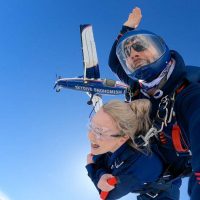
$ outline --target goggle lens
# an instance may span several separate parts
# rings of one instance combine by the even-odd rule
[[[124,52],[126,56],[126,57],[130,57],[131,53],[131,51],[132,49],[137,52],[141,52],[147,49],[147,45],[140,44],[138,41],[137,43],[135,43],[129,46],[125,47]]]

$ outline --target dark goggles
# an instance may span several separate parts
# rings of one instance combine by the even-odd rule
[[[147,49],[148,45],[149,44],[144,44],[144,42],[137,42],[135,43],[134,43],[125,47],[124,50],[125,55],[126,57],[130,57],[131,53],[132,48],[133,49],[137,52],[141,52]]]

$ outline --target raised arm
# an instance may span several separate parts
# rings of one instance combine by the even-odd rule
[[[121,65],[117,57],[116,52],[116,48],[118,41],[122,35],[129,31],[133,30],[139,26],[142,16],[140,8],[136,7],[135,7],[129,15],[127,20],[124,23],[120,32],[111,49],[109,57],[109,66],[113,72],[117,75],[120,80],[129,85],[133,87],[134,85],[134,81],[128,77]]]

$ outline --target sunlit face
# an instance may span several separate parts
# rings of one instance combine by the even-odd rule
[[[88,134],[89,141],[91,142],[91,153],[95,155],[102,154],[108,152],[113,152],[115,151],[123,144],[128,140],[128,136],[127,135],[123,136],[122,137],[120,131],[117,127],[115,122],[108,114],[103,111],[103,109],[100,109],[95,115],[92,120],[90,126]]]
[[[156,49],[149,43],[147,39],[146,39],[142,36],[138,37],[133,38],[133,40],[130,40],[125,44],[124,51],[126,58],[126,63],[130,71],[134,71],[146,65],[153,63],[158,57],[158,53]]]

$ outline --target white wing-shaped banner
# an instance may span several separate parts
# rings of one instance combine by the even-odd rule
[[[100,74],[99,70],[97,54],[96,47],[95,43],[94,38],[93,32],[92,25],[87,24],[85,25],[80,25],[81,38],[82,46],[82,50],[84,66],[84,78],[92,78],[96,79],[100,78]]]

